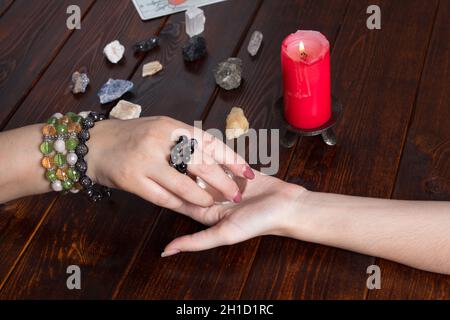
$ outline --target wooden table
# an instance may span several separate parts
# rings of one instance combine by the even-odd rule
[[[338,146],[328,148],[318,137],[299,139],[293,149],[281,149],[279,177],[313,190],[354,195],[401,199],[450,200],[450,0],[263,0],[233,0],[206,7],[208,56],[200,62],[188,64],[182,61],[181,47],[186,40],[183,13],[146,22],[141,21],[131,1],[67,0],[52,1],[2,0],[0,4],[0,129],[5,130],[42,121],[55,112],[105,110],[99,103],[95,92],[108,78],[131,79],[135,84],[133,95],[127,99],[143,105],[143,116],[167,115],[192,124],[194,120],[204,119],[204,128],[224,128],[225,117],[233,105],[243,106],[253,128],[278,128],[279,124],[273,114],[273,106],[281,95],[279,51],[282,38],[299,28],[319,30],[327,36],[332,46],[332,91],[344,104],[344,115],[337,127]],[[12,201],[0,207],[0,298],[76,298],[175,299],[183,298],[258,299],[450,299],[450,277],[420,271],[381,259],[299,241],[272,237],[257,238],[237,245],[161,259],[161,250],[173,237],[201,230],[200,224],[117,190],[111,200],[93,206],[81,196],[60,196],[49,194]],[[212,68],[231,55],[243,59],[245,81],[239,89],[227,93],[215,86]],[[127,48],[125,61],[113,67],[102,56],[103,46],[118,38]],[[74,97],[69,88],[71,73],[82,68],[87,68],[91,82],[88,93]],[[144,55],[134,55],[130,47],[135,43],[152,35],[161,36],[161,48]],[[245,49],[253,30],[262,30],[265,43],[257,57],[251,58]],[[376,3],[382,8],[382,30],[368,30],[366,8]],[[66,285],[68,265],[79,265],[82,271],[82,290],[67,290]],[[368,290],[366,268],[374,263],[381,267],[382,290]],[[75,3],[80,6],[82,15],[81,30],[68,30],[66,8]],[[159,59],[165,67],[161,73],[151,78],[141,78],[142,64]]]

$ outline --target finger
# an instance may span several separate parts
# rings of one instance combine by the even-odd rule
[[[205,230],[190,235],[186,235],[175,239],[166,246],[161,256],[166,257],[181,252],[187,252],[200,251],[234,243],[227,234],[223,227],[223,225],[219,223],[219,224]]]
[[[246,162],[240,155],[236,153],[229,147],[221,141],[212,135],[206,132],[204,132],[203,136],[199,144],[199,148],[220,164],[223,164],[230,169],[233,174],[240,177],[249,179],[253,179],[255,175],[249,166]]]
[[[240,203],[242,196],[238,186],[236,182],[227,175],[221,166],[217,164],[217,162],[208,155],[200,152],[196,152],[188,165],[188,171],[192,174],[201,178],[207,183],[214,188],[220,192],[228,199],[236,203]]]
[[[145,178],[136,180],[136,190],[133,192],[140,197],[158,206],[166,208],[191,217],[201,216],[202,211],[204,208],[194,205],[181,199],[177,196],[163,188],[157,183],[147,178]]]
[[[166,189],[180,198],[193,204],[199,206],[204,207],[208,207],[214,205],[214,201],[212,197],[209,193],[202,189],[189,177],[180,173],[175,169],[168,166],[163,168],[159,168],[152,173],[151,178],[156,182],[162,187]]]

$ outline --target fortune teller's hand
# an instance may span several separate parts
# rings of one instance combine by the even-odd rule
[[[169,164],[169,158],[179,136],[183,135],[196,139],[198,143],[187,165],[187,172],[194,176],[198,176],[223,193],[226,198],[236,203],[241,201],[241,194],[236,183],[227,176],[219,164],[223,164],[238,176],[249,179],[253,179],[255,175],[243,159],[239,157],[222,142],[199,129],[195,129],[201,137],[194,136],[194,128],[186,124],[167,117],[148,117],[134,120],[110,120],[99,122],[92,130],[88,146],[90,150],[87,156],[88,168],[88,174],[97,182],[103,185],[124,190],[135,194],[155,204],[183,213],[187,213],[198,207],[209,207],[214,203],[210,194],[198,187],[193,179],[179,172]]]
[[[243,195],[243,201],[237,204],[215,205],[209,208],[195,208],[188,214],[194,219],[204,224],[212,227],[194,234],[177,238],[167,245],[162,255],[164,257],[187,251],[200,251],[220,246],[233,244],[263,235],[288,235],[289,217],[298,213],[299,205],[306,190],[299,186],[287,183],[274,177],[266,176],[256,171],[255,179],[248,182]]]

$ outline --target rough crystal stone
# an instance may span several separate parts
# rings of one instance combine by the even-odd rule
[[[245,117],[243,109],[239,107],[233,107],[227,117],[226,122],[226,138],[229,140],[236,138],[242,135],[247,133],[249,129],[249,123],[246,117]]]
[[[199,36],[195,36],[191,38],[190,38],[183,48],[182,50],[183,52],[183,56],[186,61],[194,61],[199,59],[205,55],[206,51],[206,41],[203,37]]]
[[[88,85],[90,81],[86,73],[80,73],[77,71],[73,73],[72,78],[72,91],[74,94],[83,93],[85,92]]]
[[[98,94],[101,104],[105,104],[113,101],[119,98],[124,94],[129,91],[133,88],[133,82],[125,80],[121,80],[109,79],[101,88]]]
[[[191,37],[201,34],[204,30],[204,27],[206,19],[203,10],[197,7],[191,7],[185,12],[186,24],[186,33]]]
[[[151,76],[157,73],[163,69],[163,68],[162,64],[158,61],[154,61],[148,63],[143,66],[142,77]]]
[[[110,118],[113,118],[123,120],[127,120],[139,118],[139,117],[141,113],[142,109],[140,105],[134,104],[125,100],[120,100],[116,106],[111,110],[110,114]]]
[[[159,45],[159,38],[157,37],[152,37],[147,40],[141,41],[137,43],[133,46],[134,51],[137,52],[146,52],[150,51]]]
[[[259,31],[254,31],[252,35],[248,44],[248,48],[247,49],[248,51],[251,56],[255,56],[258,52],[261,46],[263,39],[263,34]]]
[[[116,40],[106,45],[103,52],[107,58],[110,62],[115,64],[119,62],[122,58],[124,54],[125,50],[125,48],[123,45],[122,46],[118,40]]]
[[[217,84],[221,87],[227,90],[231,90],[239,87],[241,83],[242,75],[242,60],[238,58],[228,58],[227,60],[220,63],[219,64],[214,71],[215,79]]]

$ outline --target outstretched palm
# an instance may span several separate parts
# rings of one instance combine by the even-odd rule
[[[174,240],[167,245],[164,252],[168,255],[184,251],[198,251],[224,245],[228,245],[247,240],[254,237],[271,234],[275,235],[281,234],[286,218],[294,208],[293,202],[301,195],[303,190],[297,186],[293,186],[275,178],[255,172],[256,178],[248,182],[243,194],[243,201],[238,204],[217,205],[207,208],[193,208],[186,213],[194,219],[211,227],[195,234],[183,236]]]

